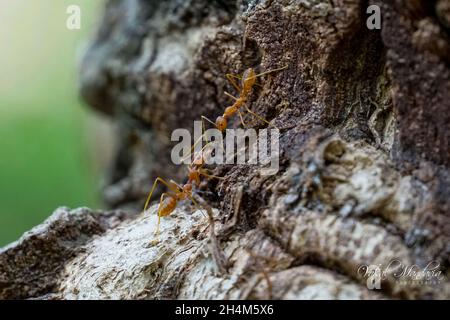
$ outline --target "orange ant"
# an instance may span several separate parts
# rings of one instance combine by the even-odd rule
[[[285,66],[280,68],[270,70],[259,74],[255,74],[254,68],[249,68],[243,73],[242,77],[231,74],[226,75],[227,78],[236,89],[239,93],[239,97],[236,97],[227,92],[225,94],[235,100],[234,104],[226,108],[222,116],[217,116],[215,123],[206,117],[201,115],[202,121],[205,120],[211,123],[219,130],[223,132],[228,126],[228,119],[232,117],[237,112],[243,125],[245,125],[240,109],[243,105],[246,111],[265,123],[270,124],[268,121],[251,110],[250,110],[246,104],[248,97],[250,94],[253,87],[256,83],[256,78],[267,74],[286,69],[289,66]],[[240,79],[242,88],[237,84],[234,78]]]
[[[172,180],[168,181],[165,180],[160,177],[157,177],[154,182],[145,204],[144,208],[144,212],[147,210],[150,200],[158,182],[163,183],[172,192],[166,192],[161,195],[157,213],[158,217],[157,227],[155,234],[158,235],[159,233],[160,218],[171,214],[175,209],[179,201],[190,199],[198,209],[200,209],[198,204],[194,199],[192,195],[192,190],[195,185],[199,185],[201,181],[201,176],[212,178],[222,179],[224,178],[209,174],[207,169],[203,168],[206,161],[203,151],[210,144],[206,144],[198,153],[194,155],[194,160],[188,167],[188,179],[185,184],[181,185]]]
[[[218,116],[214,122],[205,116],[201,115],[202,125],[202,130],[206,132],[206,127],[204,121],[205,120],[213,125],[222,132],[228,127],[228,119],[236,113],[239,115],[242,124],[245,128],[245,123],[240,109],[243,105],[247,111],[247,112],[266,123],[270,125],[268,121],[248,108],[246,102],[250,94],[252,89],[256,85],[256,78],[267,74],[286,69],[289,66],[285,66],[280,68],[269,70],[259,74],[256,74],[253,68],[246,69],[242,76],[234,75],[229,73],[225,76],[237,90],[239,93],[239,99],[227,92],[223,93],[235,100],[234,104],[226,108],[222,116]],[[203,140],[204,135],[201,135],[198,140],[194,142],[190,152],[192,152],[199,142]],[[241,80],[242,90],[234,79],[235,78]]]

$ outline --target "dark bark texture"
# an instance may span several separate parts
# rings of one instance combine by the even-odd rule
[[[0,251],[0,298],[182,298],[371,299],[396,298],[419,299],[450,298],[450,79],[450,1],[259,0],[109,0],[98,31],[84,57],[80,70],[82,97],[90,106],[114,119],[118,125],[119,147],[108,174],[108,183],[103,192],[106,205],[114,211],[95,215],[87,209],[79,209],[68,215],[68,209],[59,209],[49,220],[17,242]],[[183,182],[187,168],[171,164],[171,132],[179,127],[193,130],[193,121],[204,115],[215,120],[231,102],[224,91],[237,94],[224,75],[228,73],[240,74],[250,66],[260,72],[288,65],[286,69],[260,78],[246,105],[280,129],[280,169],[277,175],[263,176],[256,165],[223,165],[210,167],[225,180],[206,180],[197,191],[214,210],[216,242],[208,233],[208,220],[187,203],[163,220],[159,244],[152,241],[156,206],[136,217],[156,176]],[[393,261],[422,269],[433,262],[440,271],[439,281],[431,283],[387,272],[379,290],[368,290],[368,278],[361,273],[362,265],[380,265],[383,270]],[[368,5],[381,7],[382,30],[369,30],[366,25]],[[245,118],[255,130],[266,127],[265,123]],[[228,126],[241,127],[238,116]]]

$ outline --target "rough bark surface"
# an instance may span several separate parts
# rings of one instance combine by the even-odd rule
[[[449,268],[450,264],[450,1],[258,0],[173,0],[167,1],[109,0],[98,32],[86,54],[81,67],[81,95],[91,106],[117,120],[120,146],[109,174],[109,182],[104,191],[104,200],[113,211],[97,214],[87,209],[58,209],[50,219],[0,251],[0,298],[113,298],[318,299],[450,298]],[[234,90],[223,75],[243,72],[248,66],[263,71],[287,65],[287,69],[264,77],[251,95],[247,105],[281,130],[281,169],[275,176],[262,176],[259,167],[248,165],[226,165],[213,168],[225,180],[204,182],[198,192],[214,210],[215,237],[211,236],[208,219],[186,202],[162,222],[159,242],[153,241],[156,221],[155,206],[142,215],[137,215],[156,175],[183,182],[186,168],[170,164],[171,134],[175,128],[193,129],[193,121],[204,115],[215,119],[231,101],[222,92]],[[435,261],[442,272],[439,283],[403,282],[391,272],[386,274],[380,290],[367,290],[367,279],[360,271],[361,265],[386,265],[395,260],[422,268]],[[368,30],[366,8],[373,3],[381,6],[382,30]],[[264,123],[253,123],[253,128],[265,128]],[[238,118],[230,126],[240,126]]]

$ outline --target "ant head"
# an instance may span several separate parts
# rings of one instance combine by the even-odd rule
[[[221,116],[218,116],[215,122],[217,129],[221,130],[219,131],[224,131],[227,127],[227,119],[225,117]]]
[[[242,85],[243,89],[248,91],[249,90],[252,88],[256,81],[256,76],[255,72],[253,68],[249,68],[243,73],[242,80]]]

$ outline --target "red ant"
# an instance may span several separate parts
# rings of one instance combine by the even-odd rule
[[[268,121],[251,110],[250,110],[246,104],[248,97],[250,94],[253,87],[256,83],[256,78],[267,74],[286,69],[289,66],[285,66],[280,68],[270,70],[259,74],[255,74],[254,68],[249,68],[243,73],[242,77],[231,74],[226,75],[227,78],[236,89],[239,93],[239,97],[236,97],[227,92],[225,94],[235,100],[234,104],[226,108],[222,116],[218,116],[215,122],[213,122],[205,116],[200,116],[202,117],[202,121],[205,120],[211,123],[219,130],[223,132],[228,126],[228,119],[234,115],[234,114],[238,113],[243,126],[245,126],[240,109],[243,105],[246,111],[265,123],[270,124]],[[237,84],[234,78],[240,79],[242,88]]]
[[[206,144],[194,157],[194,161],[188,166],[188,179],[185,184],[181,185],[172,180],[167,181],[158,176],[155,180],[146,201],[144,208],[144,212],[147,210],[150,200],[158,182],[163,183],[172,192],[166,192],[161,195],[157,213],[158,219],[156,231],[157,236],[159,233],[160,218],[171,214],[175,209],[179,201],[190,199],[198,209],[200,209],[198,204],[192,196],[192,190],[195,185],[199,185],[201,181],[201,176],[212,178],[223,179],[223,177],[219,177],[208,173],[207,169],[203,168],[206,161],[203,151],[210,144]]]
[[[228,96],[235,100],[234,104],[226,108],[222,116],[218,116],[214,122],[205,116],[201,115],[202,123],[202,130],[206,132],[206,127],[204,121],[205,120],[214,125],[219,130],[222,132],[228,127],[228,119],[236,113],[239,115],[242,124],[245,128],[245,123],[240,109],[243,105],[247,111],[247,112],[266,123],[270,125],[268,121],[248,108],[246,104],[249,95],[250,95],[252,88],[256,85],[256,78],[267,74],[286,69],[287,65],[283,67],[274,69],[258,74],[256,74],[253,68],[246,69],[242,76],[234,75],[229,73],[225,76],[237,90],[239,93],[239,99],[227,92],[223,92]],[[192,152],[196,146],[204,137],[203,134],[194,144],[190,152]],[[242,90],[234,79],[235,78],[241,80]]]

